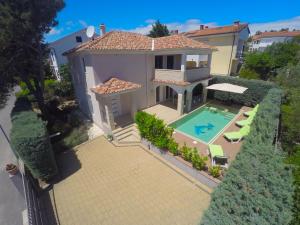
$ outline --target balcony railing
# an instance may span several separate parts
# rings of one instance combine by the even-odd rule
[[[155,69],[155,79],[159,80],[178,81],[185,81],[192,82],[203,79],[209,76],[210,72],[209,68],[208,67],[205,67],[201,68],[197,68],[189,69],[185,71],[168,69]]]

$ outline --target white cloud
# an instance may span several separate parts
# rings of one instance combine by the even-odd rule
[[[298,16],[296,17],[284,20],[280,20],[271,22],[261,23],[257,23],[249,24],[249,29],[250,27],[251,34],[255,34],[257,30],[258,31],[268,31],[273,29],[274,30],[279,30],[282,28],[288,28],[291,30],[295,29],[300,30],[300,16]]]
[[[57,35],[61,34],[63,30],[63,28],[58,29],[56,28],[52,28],[48,34],[47,33],[48,36]]]
[[[154,19],[147,19],[145,22],[145,23],[150,24],[152,24],[156,22],[156,20]]]
[[[183,23],[176,22],[170,23],[165,24],[171,32],[171,30],[179,30],[179,32],[185,32],[187,31],[199,29],[200,24],[203,24],[210,27],[215,27],[217,24],[213,22],[209,23],[202,23],[200,20],[196,19],[192,19],[188,20]],[[129,30],[130,32],[134,32],[144,34],[148,34],[149,32],[152,28],[152,23],[156,21],[152,19],[149,19],[144,22],[148,24],[144,26],[140,26]]]
[[[88,25],[87,22],[83,20],[79,20],[78,22],[85,28],[89,26]]]

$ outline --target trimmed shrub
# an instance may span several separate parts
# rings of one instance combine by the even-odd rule
[[[171,153],[176,156],[177,155],[179,155],[178,144],[179,143],[176,143],[174,139],[170,139],[168,144],[168,148]]]
[[[245,87],[249,88],[242,94],[231,93],[219,91],[211,91],[212,93],[211,97],[218,100],[223,101],[229,101],[237,104],[249,106],[253,106],[261,102],[266,95],[270,89],[276,87],[275,83],[258,80],[250,80],[241,78],[237,78],[225,76],[216,76],[211,80],[210,84],[219,83],[228,83]]]
[[[184,144],[181,148],[180,150],[181,154],[184,159],[185,160],[191,162],[192,160],[193,153],[192,148],[191,148],[185,145],[187,144],[185,142]]]
[[[139,131],[142,138],[144,138],[148,140],[152,143],[159,148],[165,149],[169,147],[169,142],[173,139],[172,136],[173,129],[165,125],[163,121],[159,119],[154,116],[142,111],[138,111],[140,112],[137,112],[135,117],[135,121],[138,126]]]
[[[208,159],[208,157],[206,156],[200,156],[196,148],[194,148],[192,152],[191,160],[193,167],[199,170],[203,170],[205,168],[206,162]]]
[[[16,105],[11,114],[12,124],[11,134],[10,135],[12,147],[16,153],[23,161],[26,166],[30,171],[35,178],[39,178],[43,180],[48,180],[54,176],[57,172],[57,168],[52,148],[47,131],[45,124],[33,111],[29,110],[29,106],[24,99],[16,101]]]
[[[281,91],[275,88],[270,90],[261,103],[252,125],[250,133],[245,139],[240,151],[229,168],[222,183],[214,190],[209,208],[205,213],[202,219],[201,225],[210,225],[237,224],[241,225],[251,224],[268,225],[266,224],[283,225],[288,224],[292,217],[293,196],[292,175],[291,168],[284,163],[284,156],[281,149],[275,148],[273,144],[279,119],[281,99]]]
[[[209,168],[209,172],[213,177],[218,178],[220,175],[221,171],[221,167],[217,165],[218,166],[213,166]]]

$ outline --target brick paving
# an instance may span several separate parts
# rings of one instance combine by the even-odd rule
[[[63,179],[58,183],[54,185],[52,202],[56,208],[58,218],[61,225],[96,225],[100,224],[104,225],[109,224],[118,225],[137,224],[188,225],[198,224],[205,209],[208,207],[210,199],[209,191],[207,192],[187,175],[182,172],[178,171],[167,163],[138,146],[122,147],[116,147],[110,143],[103,137],[99,137],[90,142],[80,146],[74,151],[70,151],[60,156],[58,160]]]

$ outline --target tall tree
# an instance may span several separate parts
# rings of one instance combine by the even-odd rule
[[[158,37],[169,36],[170,34],[168,29],[166,25],[163,24],[162,25],[158,19],[152,26],[152,30],[150,31],[148,36],[151,37],[155,38]]]
[[[58,13],[64,6],[64,0],[0,0],[0,76],[6,83],[10,83],[16,80],[21,80],[25,82],[31,93],[35,96],[42,114],[46,117],[46,111],[44,101],[43,88],[45,73],[45,67],[48,55],[47,46],[44,41],[44,35],[50,31],[52,27],[56,26],[58,22],[55,19]]]

